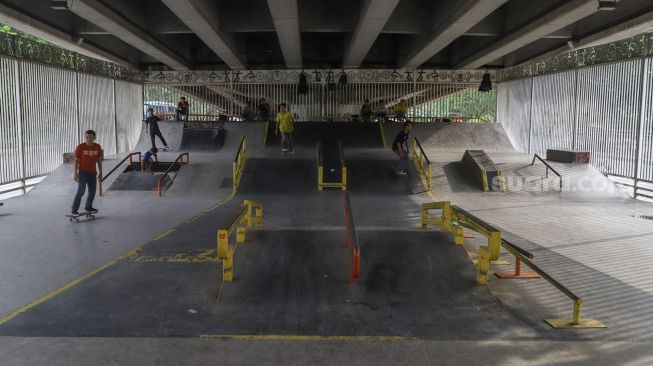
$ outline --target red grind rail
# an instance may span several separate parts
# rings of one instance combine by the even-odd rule
[[[351,207],[348,193],[345,194],[344,208],[345,224],[346,228],[345,237],[345,241],[351,252],[350,282],[353,283],[360,277],[360,247],[351,211]]]

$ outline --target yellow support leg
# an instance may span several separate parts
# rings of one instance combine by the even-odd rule
[[[454,242],[456,245],[460,245],[464,244],[464,231],[463,227],[459,226],[457,226],[453,228],[454,234]]]
[[[496,231],[498,232],[491,232],[489,236],[488,237],[488,245],[490,253],[490,260],[495,261],[499,259],[501,246],[501,232]]]
[[[347,187],[347,169],[346,167],[342,167],[342,188],[341,186],[342,191],[346,191]]]
[[[322,185],[323,181],[323,168],[324,167],[320,166],[318,168],[318,191],[322,191],[323,189]]]
[[[256,217],[256,226],[258,227],[262,226],[263,216],[263,212],[262,207],[256,207],[255,211]]]
[[[487,246],[479,246],[479,256],[477,268],[477,274],[476,279],[478,284],[488,284],[488,274],[490,265],[489,250]]]
[[[593,319],[581,319],[581,308],[584,301],[582,298],[580,298],[574,302],[574,306],[572,318],[571,320],[561,319],[545,319],[545,322],[553,328],[559,329],[578,328],[607,328],[607,326],[597,320]]]
[[[226,259],[223,259],[223,280],[226,281],[232,281],[233,279],[233,251],[229,251],[229,252]]]
[[[238,227],[237,230],[237,243],[240,244],[244,243],[245,241],[245,236],[246,228],[244,227]]]

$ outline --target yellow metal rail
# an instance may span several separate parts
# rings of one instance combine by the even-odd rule
[[[323,151],[321,142],[317,143],[318,186],[318,191],[322,191],[324,187],[325,188],[339,188],[345,192],[347,188],[347,168],[346,163],[344,157],[344,153],[342,145],[340,141],[338,143],[339,155],[341,166],[341,182],[324,182],[324,166]]]
[[[432,184],[432,170],[431,163],[423,149],[417,138],[413,138],[413,161],[415,165],[421,176],[426,180],[427,190],[431,190]]]
[[[388,148],[386,140],[384,127],[382,122],[380,120],[378,123],[380,131],[382,141],[384,149],[386,149]]]
[[[605,328],[602,323],[593,319],[581,319],[581,307],[585,301],[552,277],[534,263],[530,253],[501,238],[501,232],[491,225],[447,201],[422,204],[421,216],[423,229],[429,225],[438,225],[445,231],[453,232],[455,244],[460,245],[464,243],[464,226],[487,237],[488,245],[479,247],[479,258],[477,266],[477,283],[487,285],[490,262],[498,259],[502,247],[528,266],[573,301],[574,306],[571,320],[557,319],[546,319],[547,324],[555,328]],[[441,217],[430,217],[429,210],[441,209]]]
[[[246,144],[246,139],[244,136],[241,140],[236,156],[234,160],[232,169],[233,181],[233,189],[236,190],[243,172],[245,163],[247,157],[246,152],[247,145]]]
[[[223,281],[233,281],[233,258],[235,250],[238,244],[243,244],[245,241],[245,235],[247,229],[252,229],[254,220],[257,228],[262,225],[263,210],[261,204],[250,200],[245,200],[242,205],[240,211],[230,224],[225,228],[217,231],[217,246],[218,258],[222,261],[223,267]],[[235,230],[236,234],[236,242],[233,246],[229,244],[229,239]]]

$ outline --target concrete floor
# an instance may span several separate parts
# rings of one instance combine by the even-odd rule
[[[356,284],[347,284],[348,256],[341,243],[344,227],[342,191],[316,192],[314,140],[325,133],[307,125],[297,133],[297,154],[281,157],[274,135],[264,148],[262,125],[250,124],[239,127],[228,125],[228,138],[220,151],[191,152],[191,164],[183,167],[162,199],[147,191],[110,191],[96,202],[101,212],[96,220],[71,224],[64,219],[74,191],[69,167],[62,167],[26,196],[7,200],[1,209],[14,215],[1,217],[0,300],[0,323],[0,355],[5,365],[168,364],[346,364],[648,365],[653,362],[651,303],[653,292],[651,273],[653,222],[638,217],[653,214],[653,205],[631,200],[603,184],[581,193],[583,179],[603,177],[589,166],[556,164],[565,179],[566,192],[542,191],[535,185],[494,193],[479,193],[456,164],[465,148],[483,148],[507,176],[517,179],[542,176],[544,166],[530,166],[530,157],[513,151],[499,125],[419,125],[415,132],[433,163],[434,190],[426,192],[414,169],[406,179],[392,175],[393,153],[374,146],[380,138],[376,126],[357,126],[346,149],[349,173],[349,192],[363,253],[362,276]],[[521,239],[541,267],[586,300],[583,315],[603,321],[609,328],[590,330],[552,330],[542,319],[571,317],[571,301],[543,280],[512,281],[493,278],[488,286],[476,285],[471,257],[483,242],[478,234],[466,241],[464,249],[453,245],[450,236],[434,229],[420,230],[420,203],[447,199]],[[244,197],[262,201],[265,215],[263,228],[249,233],[248,242],[237,250],[234,282],[221,284],[221,265],[215,261],[215,230],[229,220]],[[237,195],[230,190],[231,164],[241,135],[248,135],[249,158]],[[181,135],[171,132],[169,144],[179,146]],[[386,139],[391,140],[398,127],[386,126]],[[179,151],[162,153],[163,159],[174,159]],[[510,270],[511,265],[494,265],[492,271]]]

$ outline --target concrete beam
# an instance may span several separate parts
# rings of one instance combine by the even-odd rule
[[[221,31],[218,24],[218,15],[215,9],[205,0],[162,0],[163,3],[187,26],[224,62],[232,69],[245,69],[245,64],[242,58],[231,43],[228,36]]]
[[[126,60],[86,43],[80,42],[71,35],[59,30],[20,12],[4,5],[0,4],[0,23],[4,24],[23,32],[40,38],[59,47],[90,57],[105,61],[111,62],[132,68],[138,67]]]
[[[466,0],[461,3],[451,15],[442,22],[435,26],[431,32],[423,41],[419,43],[415,50],[404,59],[400,61],[400,68],[416,68],[425,62],[450,44],[455,40],[473,27],[494,11],[508,1],[506,0]]]
[[[366,0],[363,6],[360,18],[352,37],[345,51],[343,65],[344,68],[358,68],[381,32],[400,0]]]
[[[119,13],[96,0],[67,0],[68,8],[74,13],[101,28],[109,32],[118,38],[172,68],[172,69],[181,71],[190,69],[190,64],[173,50],[169,48],[123,16]]]
[[[596,46],[613,42],[636,36],[653,30],[653,11],[652,11],[623,22],[618,25],[593,34],[578,41],[575,48],[583,48]]]
[[[514,51],[539,39],[551,34],[592,14],[597,11],[598,4],[596,0],[571,0],[549,10],[524,26],[511,31],[507,35],[481,50],[464,59],[456,65],[456,68],[463,69],[477,69]]]
[[[267,0],[268,5],[285,62],[287,69],[298,69],[302,67],[300,30],[298,16],[298,9],[297,0]]]

